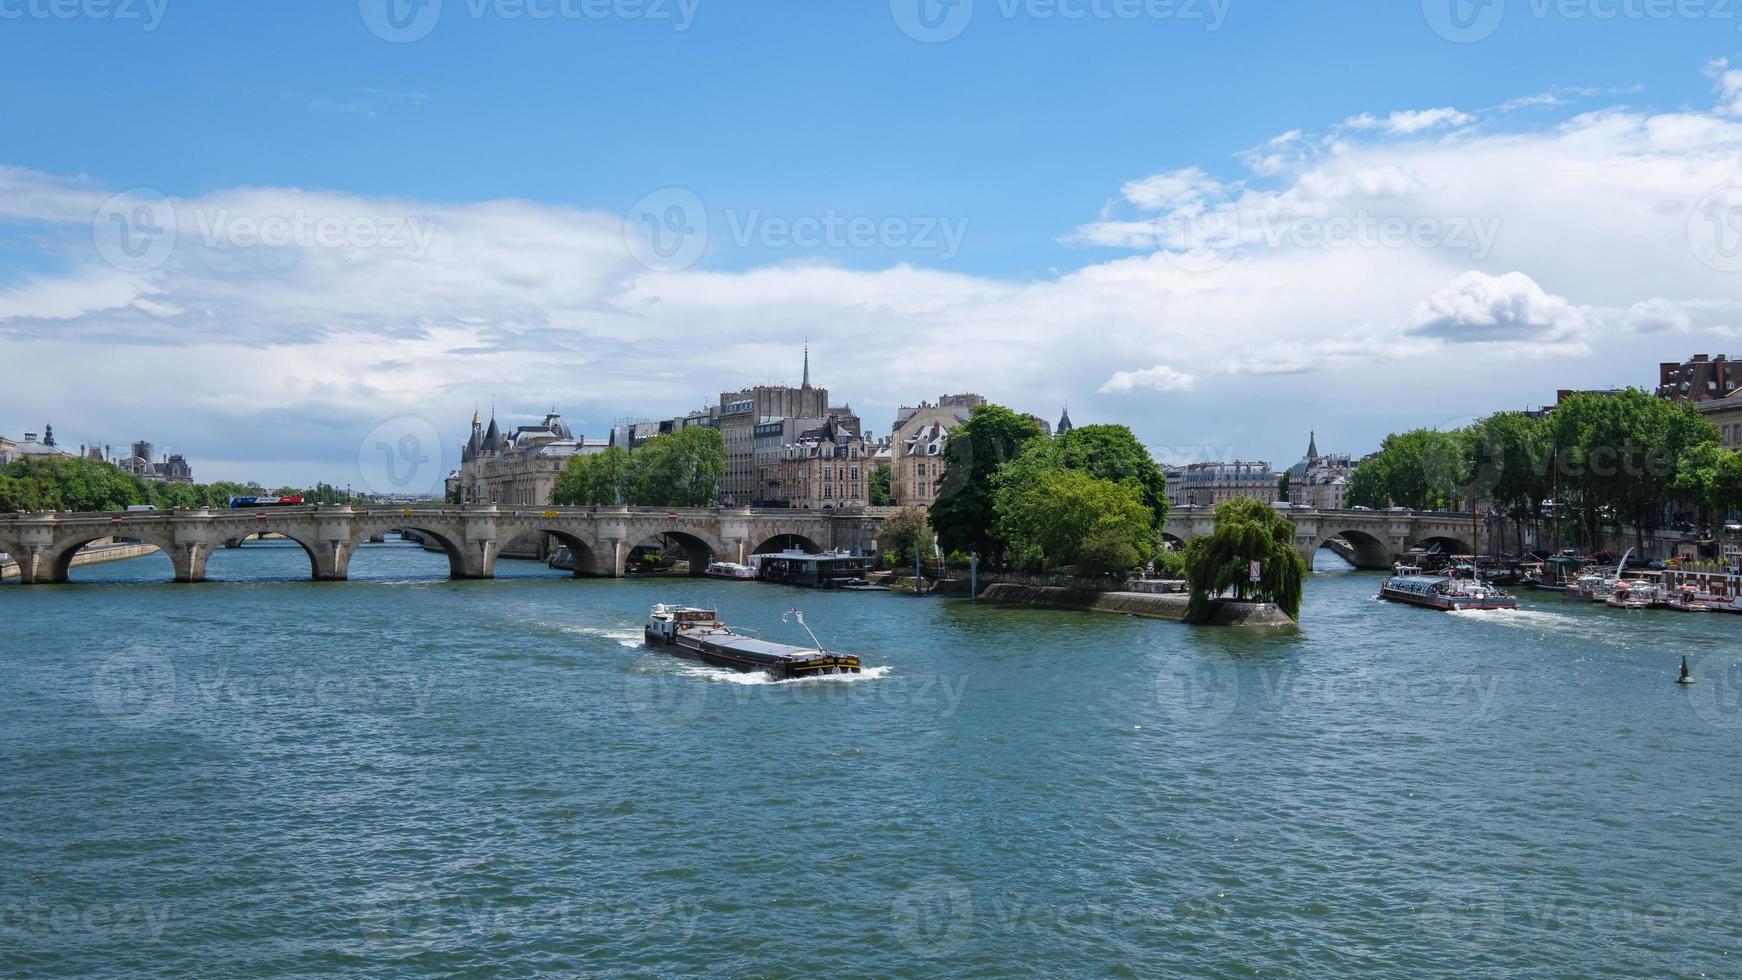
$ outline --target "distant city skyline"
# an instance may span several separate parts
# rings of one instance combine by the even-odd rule
[[[1655,363],[1728,347],[1742,320],[1742,36],[1702,16],[1596,19],[1565,5],[1513,9],[1466,29],[1415,3],[1322,10],[1272,1],[1203,6],[1206,16],[1053,18],[1034,5],[981,5],[968,22],[913,20],[901,3],[791,10],[670,6],[673,16],[534,22],[497,5],[449,6],[437,21],[385,28],[368,3],[237,11],[216,4],[159,6],[152,21],[99,15],[94,4],[9,20],[0,43],[0,84],[32,95],[0,102],[0,363],[11,364],[0,402],[12,439],[52,418],[64,443],[147,433],[193,459],[202,479],[343,482],[404,419],[456,455],[473,404],[532,422],[554,403],[577,428],[598,435],[620,416],[671,417],[730,387],[794,381],[793,352],[808,338],[815,378],[882,431],[903,402],[968,389],[1024,411],[1127,424],[1164,460],[1239,458],[1291,462],[1306,428],[1339,451],[1364,452],[1397,427],[1448,427],[1490,411],[1549,404],[1559,388],[1653,387]],[[97,65],[140,65],[125,85]],[[536,66],[570,65],[561,86]]]

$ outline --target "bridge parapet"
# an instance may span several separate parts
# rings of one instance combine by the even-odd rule
[[[451,578],[492,578],[500,545],[524,534],[549,534],[575,551],[577,575],[622,576],[628,552],[643,541],[664,536],[681,543],[698,574],[713,556],[745,561],[752,547],[782,536],[825,547],[844,541],[858,545],[882,523],[880,517],[825,511],[618,507],[389,506],[322,505],[292,508],[194,509],[116,513],[43,513],[0,515],[0,547],[18,558],[23,583],[66,582],[72,555],[89,542],[112,536],[135,538],[155,545],[171,557],[178,581],[203,582],[211,552],[268,532],[297,542],[309,556],[313,579],[344,580],[355,551],[369,538],[396,529],[412,529],[440,546],[449,558]]]

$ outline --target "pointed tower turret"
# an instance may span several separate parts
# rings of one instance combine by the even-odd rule
[[[803,366],[803,374],[802,387],[807,389],[811,387],[811,383],[808,356],[808,339],[804,345]]]
[[[1310,431],[1309,440],[1309,445],[1306,456],[1309,461],[1316,461],[1319,457],[1319,453],[1316,444],[1316,431]]]
[[[1068,413],[1068,405],[1065,406],[1055,430],[1056,435],[1061,436],[1075,428]]]

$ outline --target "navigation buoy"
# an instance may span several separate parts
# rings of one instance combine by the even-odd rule
[[[1681,665],[1679,677],[1677,683],[1684,686],[1696,683],[1691,674],[1687,658],[1684,654]]]

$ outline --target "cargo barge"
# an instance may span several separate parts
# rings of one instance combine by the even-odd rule
[[[1387,578],[1381,588],[1378,598],[1444,611],[1487,610],[1513,610],[1518,608],[1517,600],[1509,594],[1495,587],[1477,581],[1418,575],[1414,576],[1398,576]]]
[[[743,671],[761,671],[776,679],[787,679],[862,672],[858,656],[829,652],[818,646],[810,649],[764,640],[734,632],[721,621],[714,610],[660,604],[653,607],[644,629],[644,638],[647,645],[664,648],[676,655],[696,659],[712,666]]]

